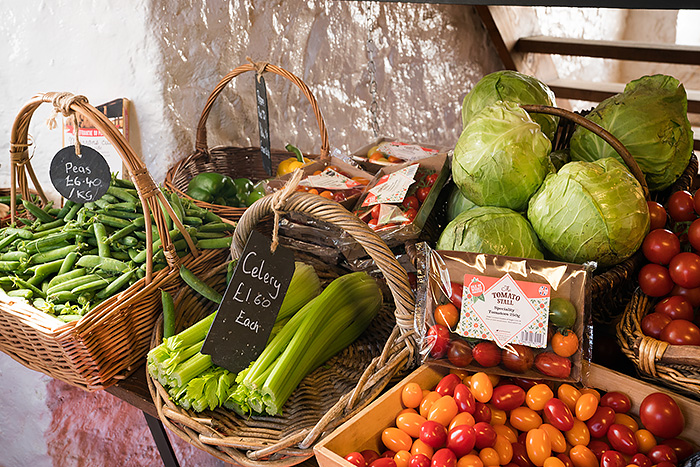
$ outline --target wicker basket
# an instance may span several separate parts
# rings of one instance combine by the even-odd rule
[[[685,345],[672,345],[644,334],[641,329],[641,321],[652,309],[657,300],[649,297],[643,293],[637,288],[628,304],[617,327],[617,339],[623,352],[634,364],[640,376],[647,379],[662,383],[677,391],[700,399],[700,347]]]
[[[86,390],[99,390],[114,384],[140,366],[148,349],[154,324],[161,311],[160,289],[173,291],[181,285],[178,268],[181,263],[200,273],[225,259],[229,254],[227,249],[211,250],[199,254],[187,232],[174,214],[168,202],[128,143],[112,123],[83,97],[65,93],[46,93],[34,96],[20,111],[12,129],[10,149],[12,156],[12,182],[19,182],[21,192],[29,192],[24,170],[34,173],[26,156],[28,126],[34,111],[43,103],[51,104],[65,115],[76,113],[84,117],[103,133],[118,151],[129,171],[137,188],[147,221],[146,228],[149,252],[145,277],[124,291],[104,301],[76,322],[64,323],[24,302],[4,295],[0,298],[0,349],[27,367]],[[152,243],[149,212],[152,216],[163,244],[169,266],[157,272],[153,272]],[[166,215],[170,216],[190,243],[191,253],[179,260],[166,226]],[[166,207],[167,214],[160,209],[159,203]],[[18,188],[13,184],[12,193]]]
[[[208,172],[216,172],[236,178],[244,177],[256,182],[270,177],[262,166],[259,147],[248,147],[244,148],[227,146],[208,147],[206,125],[209,114],[218,96],[232,79],[245,72],[253,71],[257,73],[272,72],[289,80],[299,88],[309,101],[318,124],[321,136],[320,158],[326,158],[329,153],[328,133],[318,104],[310,89],[300,78],[280,67],[265,62],[261,64],[245,64],[234,69],[221,80],[209,97],[197,125],[195,151],[168,170],[164,183],[166,187],[189,199],[185,193],[190,180],[199,173]],[[221,217],[236,222],[247,208],[224,206],[193,200],[198,205],[212,211]],[[287,151],[271,148],[272,170],[283,160],[295,155]]]
[[[182,409],[171,401],[166,391],[157,381],[148,376],[149,387],[161,420],[172,431],[189,443],[229,463],[246,466],[285,466],[298,464],[313,456],[313,446],[315,442],[372,401],[395,376],[399,376],[417,365],[416,344],[413,335],[414,296],[409,286],[407,274],[380,238],[361,221],[337,203],[312,194],[297,192],[287,198],[280,211],[303,213],[336,225],[357,240],[374,260],[386,284],[385,305],[364,334],[354,343],[304,379],[283,408],[283,415],[272,417],[253,416],[245,419],[223,409],[196,413]],[[252,205],[241,218],[234,236],[233,257],[240,255],[249,232],[272,212],[275,195],[266,196]],[[178,317],[177,331],[213,310],[206,308],[188,291],[176,298],[176,310],[186,315]],[[315,264],[321,280],[333,278],[337,273]],[[162,330],[156,325],[151,346],[162,343]],[[222,280],[214,277],[209,282],[222,287]]]
[[[649,192],[647,187],[645,178],[634,158],[620,141],[600,126],[585,118],[583,114],[573,112],[563,109],[545,106],[533,105],[522,105],[527,112],[546,113],[560,117],[559,127],[552,146],[556,149],[562,149],[568,146],[575,127],[579,125],[593,132],[610,144],[618,153],[627,164],[635,177],[641,184],[648,199],[653,199],[663,203],[673,191],[688,189],[692,186],[698,171],[698,161],[694,154],[684,172],[672,186],[662,192]],[[635,279],[637,273],[645,262],[640,250],[620,263],[608,269],[596,271],[592,276],[589,283],[593,321],[602,324],[609,324],[618,320],[622,314],[636,287]]]

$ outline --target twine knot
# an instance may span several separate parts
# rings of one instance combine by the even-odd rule
[[[259,82],[260,77],[264,72],[269,62],[266,61],[256,62],[250,57],[248,55],[246,58],[254,67],[256,71],[256,75]]]
[[[274,253],[279,243],[279,224],[281,215],[285,213],[283,209],[288,197],[296,191],[296,189],[304,174],[303,169],[299,168],[294,171],[292,176],[285,185],[283,189],[272,194],[271,205],[274,215],[274,221],[271,250]]]
[[[57,127],[56,117],[60,114],[67,118],[72,118],[74,127],[76,155],[81,156],[80,145],[78,134],[78,119],[76,113],[71,107],[74,103],[88,103],[88,99],[82,95],[77,95],[67,92],[61,92],[54,95],[52,100],[53,110],[46,122],[49,129],[52,130]]]

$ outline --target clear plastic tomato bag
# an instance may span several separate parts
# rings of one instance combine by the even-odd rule
[[[493,374],[530,379],[585,383],[592,350],[592,324],[587,283],[595,266],[552,261],[433,249],[425,242],[417,245],[416,262],[418,282],[415,321],[423,362],[471,371],[486,371]]]

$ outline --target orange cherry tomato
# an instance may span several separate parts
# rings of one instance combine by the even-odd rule
[[[494,467],[500,465],[500,460],[497,452],[494,448],[490,447],[484,447],[479,453],[479,457],[485,467]]]
[[[544,462],[543,467],[566,467],[566,465],[562,460],[557,457],[548,457]]]
[[[490,373],[488,374],[489,380],[490,380],[493,387],[495,387],[499,384],[500,380],[500,376],[496,374],[492,374]]]
[[[313,175],[319,175],[323,172],[321,170],[317,170],[313,172]]]
[[[590,393],[585,393],[577,400],[575,410],[575,415],[577,419],[585,422],[592,417],[595,413],[597,409],[599,404],[599,400],[594,394]]]
[[[501,436],[508,440],[511,444],[517,442],[517,434],[514,429],[507,425],[496,425],[492,427],[497,434],[497,436]]]
[[[472,454],[467,455],[463,456],[459,459],[458,458],[457,467],[485,467],[481,459],[478,455]]]
[[[487,403],[491,399],[493,392],[493,385],[488,375],[483,372],[477,372],[470,378],[470,389],[476,400],[483,403]]]
[[[407,413],[418,414],[418,413],[415,409],[411,408],[403,408],[397,415],[397,416],[400,415]]]
[[[402,450],[395,453],[394,458],[395,463],[396,461],[396,466],[399,467],[408,467],[411,456],[410,452],[405,450]]]
[[[632,432],[636,432],[639,428],[637,421],[629,415],[624,413],[615,413],[615,422],[613,423],[621,424],[628,427]]]
[[[369,154],[368,159],[372,161],[375,161],[379,159],[385,158],[385,155],[381,152],[375,150],[375,151]]]
[[[332,192],[328,190],[325,190],[321,192],[320,195],[321,196],[328,199],[333,199],[333,194]]]
[[[579,349],[579,342],[578,338],[574,332],[569,330],[563,332],[558,331],[552,336],[551,343],[553,352],[558,355],[567,358],[575,354]]]
[[[574,425],[572,429],[565,432],[565,436],[568,443],[572,445],[572,446],[581,445],[587,446],[590,441],[590,433],[586,423],[578,419],[574,419]]]
[[[599,467],[599,462],[597,458],[593,452],[587,447],[583,445],[578,445],[571,448],[569,452],[569,457],[574,465],[574,467]]]
[[[491,404],[488,404],[491,412],[491,418],[490,422],[492,426],[501,425],[505,424],[508,420],[508,415],[505,410],[499,409],[495,407]]]
[[[426,421],[426,418],[417,413],[405,413],[397,416],[395,421],[396,427],[403,431],[413,438],[418,438],[420,433],[420,425]]]
[[[567,383],[560,385],[557,391],[557,396],[572,412],[575,412],[576,401],[578,400],[581,395],[581,393],[578,389],[571,385]]]
[[[446,395],[441,397],[433,403],[428,412],[426,419],[438,422],[444,426],[448,426],[450,422],[459,412],[458,407],[452,396]]]
[[[646,455],[653,447],[657,445],[656,439],[653,434],[649,431],[645,429],[640,429],[636,431],[635,430],[634,434],[639,452]]]
[[[526,396],[526,402],[527,406],[533,410],[537,411],[541,411],[544,407],[545,403],[554,396],[552,389],[548,385],[540,383],[533,386],[527,391]]]
[[[502,435],[497,434],[496,440],[493,446],[498,455],[499,461],[499,465],[506,465],[511,462],[513,456],[513,452],[512,443],[509,439]]]
[[[435,402],[442,397],[440,394],[435,391],[431,391],[426,395],[425,395],[419,406],[419,414],[427,419],[428,413],[434,402]]]
[[[318,195],[319,193],[317,189],[313,188],[309,189],[308,188],[308,193],[314,194]]]
[[[409,382],[403,387],[401,395],[402,402],[405,407],[410,408],[415,408],[419,407],[423,398],[423,391],[419,384],[413,382]]]
[[[402,451],[402,450],[406,451],[410,450],[413,443],[411,436],[398,428],[392,427],[383,430],[381,438],[383,443],[386,448],[395,452]]]
[[[602,397],[599,391],[594,388],[583,388],[580,390],[581,394],[591,394],[595,396],[599,403],[600,403],[601,397]]]
[[[456,326],[459,321],[459,311],[452,303],[440,305],[436,308],[434,312],[434,316],[436,323],[445,326],[449,329],[454,330]]]
[[[473,415],[467,412],[460,412],[450,421],[449,428],[450,430],[456,426],[464,425],[473,426],[475,422]]]
[[[551,456],[551,443],[547,434],[544,430],[536,428],[528,431],[526,438],[526,448],[528,457],[533,464],[538,467],[542,467],[546,459]]]
[[[369,181],[367,178],[356,176],[350,178],[352,179],[352,180],[362,185],[366,185],[370,182]]]
[[[564,453],[568,448],[564,434],[554,426],[550,424],[544,423],[538,427],[543,430],[548,434],[550,441],[552,451],[558,453]]]
[[[422,454],[429,458],[432,458],[434,452],[433,448],[418,438],[413,441],[410,451],[411,455],[414,456],[418,454]]]
[[[464,382],[466,378],[467,382],[470,377],[470,373],[466,370],[459,368],[452,368],[451,370],[450,368],[450,373],[457,374],[461,378],[463,382]]]
[[[538,428],[542,423],[542,418],[536,411],[524,406],[520,406],[511,411],[509,420],[512,427],[518,430],[525,432]]]
[[[393,156],[389,155],[387,158],[389,162],[394,163],[403,162],[403,159]]]

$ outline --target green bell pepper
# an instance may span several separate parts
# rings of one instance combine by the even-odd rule
[[[222,174],[210,172],[201,173],[192,178],[188,184],[187,195],[198,200],[219,205],[235,207],[246,207],[256,200],[265,195],[263,183],[259,182],[255,186],[251,180],[242,177],[234,179],[228,176]],[[249,199],[252,193],[256,195]]]

